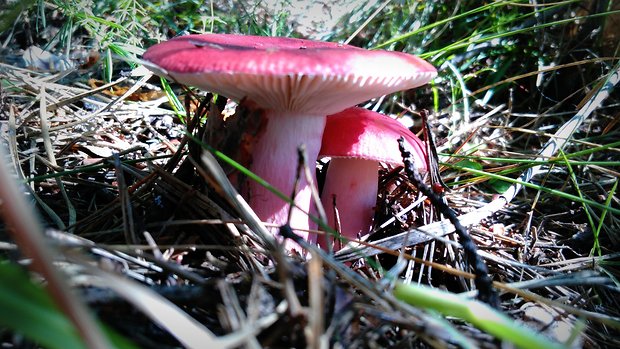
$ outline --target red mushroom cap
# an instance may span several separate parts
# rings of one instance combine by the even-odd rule
[[[326,116],[378,96],[419,86],[431,80],[436,74],[435,68],[420,58],[404,53],[377,50],[371,51],[346,45],[298,39],[222,34],[204,34],[178,37],[149,48],[143,56],[147,66],[159,75],[240,101],[245,98],[265,110],[266,127],[253,149],[251,170],[284,193],[290,193],[298,187],[295,203],[302,211],[311,212],[311,190],[304,180],[298,186],[295,182],[297,147],[305,143],[308,160],[316,159],[320,146]],[[289,210],[289,205],[255,182],[250,182],[247,195],[250,204],[261,219],[278,224],[290,222],[292,227],[301,230],[313,227],[306,214],[297,209]],[[307,236],[307,232],[299,235]]]
[[[328,224],[336,229],[335,207],[339,215],[340,231],[346,239],[355,239],[359,236],[367,234],[371,227],[377,198],[379,162],[394,164],[403,164],[397,141],[399,137],[404,137],[406,146],[412,153],[419,169],[425,172],[427,167],[425,144],[398,121],[382,114],[356,107],[347,109],[339,113],[328,116],[319,156],[332,156],[326,175],[321,200],[327,214]],[[328,239],[324,237],[318,241],[322,246],[326,246]],[[335,243],[333,249],[338,250],[341,244]]]
[[[179,82],[224,95],[237,100],[247,97],[265,109],[292,111],[317,115],[331,114],[367,100],[386,94],[416,87],[426,83],[436,75],[436,69],[424,60],[405,53],[379,50],[367,50],[351,46],[334,43],[288,38],[234,35],[230,34],[204,34],[181,36],[149,48],[142,58],[153,64],[150,68]]]
[[[358,107],[354,107],[332,115],[328,116],[326,126],[324,130],[322,145],[319,155],[340,158],[354,158],[372,160],[392,164],[402,164],[402,157],[398,147],[397,139],[402,136],[415,158],[417,167],[421,171],[426,171],[427,167],[425,145],[418,137],[398,121],[388,116]]]

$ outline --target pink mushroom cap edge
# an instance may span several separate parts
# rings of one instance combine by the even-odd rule
[[[398,121],[386,115],[358,107],[353,107],[329,116],[324,130],[322,146],[319,155],[320,157],[359,158],[392,164],[402,164],[402,157],[398,147],[397,139],[402,136],[415,158],[418,169],[425,172],[427,168],[425,143]]]

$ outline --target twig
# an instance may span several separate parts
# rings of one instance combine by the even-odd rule
[[[488,269],[482,258],[477,253],[477,247],[471,238],[466,229],[460,222],[454,210],[449,207],[441,197],[425,184],[415,166],[415,162],[411,160],[411,153],[405,147],[404,138],[400,137],[398,141],[403,160],[405,172],[414,185],[420,190],[443,215],[447,217],[454,226],[459,238],[468,262],[473,268],[476,276],[475,283],[478,290],[478,296],[480,300],[489,304],[494,307],[499,307],[497,295],[493,289],[492,284],[492,280],[488,274]]]

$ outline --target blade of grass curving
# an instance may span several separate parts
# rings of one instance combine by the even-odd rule
[[[609,209],[602,210],[601,216],[599,220],[599,224],[593,229],[594,237],[594,245],[590,254],[593,255],[595,250],[597,251],[599,256],[602,256],[600,248],[599,241],[600,232],[604,224],[605,218]],[[609,208],[611,204],[612,200],[615,196],[618,184],[618,179],[616,179],[612,188],[609,193],[605,202],[605,205]]]
[[[53,166],[57,167],[57,163],[52,144],[50,134],[50,126],[47,115],[47,98],[46,85],[42,83],[40,90],[39,97],[38,95],[40,105],[39,108],[39,112],[41,128],[41,135],[43,139],[45,151],[48,159]],[[67,222],[70,227],[75,224],[77,215],[74,207],[65,188],[64,184],[60,178],[56,178],[56,182],[59,190],[65,202],[68,211],[69,221]],[[62,224],[59,228],[63,230],[67,228],[63,221]]]
[[[230,334],[218,337],[202,324],[190,316],[180,308],[164,297],[144,286],[128,279],[96,268],[90,268],[87,270],[95,276],[91,281],[96,285],[103,288],[110,288],[139,309],[153,321],[167,330],[186,347],[194,349],[203,348],[211,348],[218,349],[239,347],[254,336],[258,326],[248,327]]]
[[[508,182],[513,183],[513,187],[525,187],[542,191],[556,196],[576,202],[582,203],[601,209],[606,209],[616,214],[620,214],[620,209],[612,208],[598,202],[567,193],[559,190],[552,189],[525,181],[522,178],[516,179],[500,175],[466,167],[462,167],[451,164],[445,164],[445,166],[476,174],[482,177],[492,178]],[[533,167],[541,167],[541,165],[536,165],[527,169],[527,172],[531,171]],[[509,189],[510,195],[514,195],[513,192],[515,188]],[[537,160],[537,163],[544,164],[547,162]]]
[[[10,329],[43,346],[54,349],[71,349],[86,348],[75,328],[67,318],[54,304],[48,293],[39,285],[32,282],[24,271],[16,266],[0,261],[0,310],[0,324],[5,328]],[[131,349],[136,347],[126,339],[114,332],[103,328],[113,344],[113,348]]]
[[[489,84],[470,93],[469,95],[474,96],[482,92],[487,91],[504,84],[512,82],[532,76],[547,72],[559,70],[565,68],[587,64],[593,63],[597,63],[609,61],[614,61],[618,59],[615,57],[597,57],[597,58],[582,60],[540,69],[530,72],[510,77],[494,83]],[[457,102],[461,102],[458,99]]]
[[[12,180],[12,176],[4,161],[0,161],[0,203],[2,208],[1,212],[8,231],[25,256],[32,258],[32,268],[43,275],[47,282],[47,287],[53,298],[62,310],[67,313],[73,324],[88,347],[105,349],[110,348],[110,344],[97,325],[88,310],[67,283],[66,279],[55,267],[53,257],[56,253],[51,246],[44,244],[47,240],[43,233],[42,229],[30,208],[24,200],[23,193],[18,190],[19,186]],[[4,145],[0,145],[0,159],[6,159]]]
[[[568,172],[568,176],[572,185],[574,190],[577,192],[578,196],[581,200],[580,202],[583,208],[589,224],[593,232],[597,229],[594,222],[593,214],[587,205],[584,201],[585,199],[579,186],[579,184],[572,166],[568,161],[562,149],[559,150],[560,155],[563,159]],[[595,236],[593,250],[597,250],[599,257],[601,254],[600,247],[597,234]],[[604,210],[605,213],[608,210]]]
[[[488,333],[499,339],[511,342],[520,348],[566,349],[567,347],[557,342],[553,341],[518,323],[502,313],[483,303],[478,301],[461,297],[455,294],[421,285],[406,284],[397,282],[393,291],[395,297],[409,304],[437,311],[446,316],[456,317],[469,322]]]
[[[354,31],[343,43],[345,44],[349,44],[351,40],[355,38],[376,16],[392,1],[390,0],[386,0]]]
[[[458,19],[465,18],[471,15],[486,11],[498,7],[505,6],[508,2],[501,1],[497,1],[482,6],[476,7],[471,10],[458,15],[452,16],[448,18],[434,22],[425,26],[423,26],[413,31],[395,37],[373,47],[375,49],[384,48],[392,44],[399,42],[404,41],[413,36],[426,32],[430,31],[432,29],[454,21]]]
[[[446,64],[454,74],[459,84],[463,97],[458,101],[463,101],[463,122],[466,124],[470,123],[470,109],[469,96],[471,96],[470,92],[467,88],[464,80],[462,75],[456,67],[450,62],[446,62]],[[455,106],[455,104],[453,101],[452,105]]]
[[[491,34],[486,36],[479,35],[479,33],[473,38],[467,38],[446,46],[440,49],[419,54],[420,57],[424,59],[428,59],[437,55],[442,55],[458,49],[465,48],[471,45],[490,41],[495,39],[499,39],[509,37],[539,29],[551,27],[578,21],[582,21],[593,18],[612,15],[615,14],[620,13],[620,10],[616,11],[611,11],[583,16],[578,16],[571,18],[540,24],[534,25],[530,27],[520,28],[495,34]]]
[[[595,165],[613,167],[620,167],[620,161],[573,160],[570,160],[570,158],[592,153],[606,149],[610,149],[609,145],[604,146],[596,147],[597,149],[593,151],[587,150],[587,152],[583,151],[565,154],[566,161],[554,157],[546,160],[536,160],[512,158],[503,158],[487,156],[453,154],[441,153],[438,155],[471,160],[481,160],[487,162],[494,162],[514,164],[523,164],[527,165],[544,164],[550,164],[567,163],[574,166]],[[441,165],[449,166],[451,163],[441,163]],[[615,142],[619,144],[620,142]]]
[[[172,89],[166,78],[160,77],[160,81],[163,89],[168,99],[173,110],[179,119],[185,125],[187,121],[186,118],[187,112],[185,108],[176,95]]]
[[[0,261],[0,310],[0,325],[23,335],[27,338],[49,348],[86,348],[75,328],[71,323],[55,306],[51,298],[41,287],[34,284],[23,271],[16,266]]]

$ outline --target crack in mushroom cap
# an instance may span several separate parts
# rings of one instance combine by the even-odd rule
[[[406,53],[378,50],[368,50],[341,44],[300,39],[223,34],[203,34],[178,37],[149,48],[143,57],[157,74],[169,77],[177,82],[193,86],[238,100],[246,97],[267,109],[305,114],[322,115],[332,114],[354,105],[385,94],[417,87],[426,83],[436,76],[436,69],[424,60]]]

